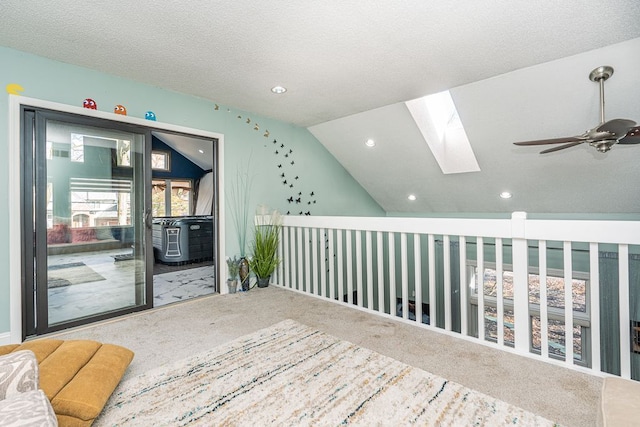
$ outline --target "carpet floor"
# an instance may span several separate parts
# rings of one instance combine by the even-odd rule
[[[122,379],[126,381],[157,368],[213,349],[236,339],[287,319],[291,319],[338,338],[447,379],[554,421],[564,426],[595,426],[602,378],[502,351],[483,345],[432,331],[394,317],[384,317],[364,312],[346,304],[324,300],[273,286],[230,295],[217,295],[169,305],[156,309],[49,335],[61,339],[90,339],[122,345],[133,350],[136,356]]]

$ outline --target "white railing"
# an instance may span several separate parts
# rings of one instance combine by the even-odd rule
[[[640,360],[634,362],[633,317],[640,321],[640,307],[630,308],[631,287],[640,289],[640,283],[630,283],[629,253],[638,258],[640,239],[640,221],[598,221],[528,220],[524,212],[515,212],[510,219],[381,218],[359,217],[285,217],[279,251],[282,261],[271,282],[279,286],[346,304],[384,316],[394,317],[427,328],[532,357],[595,373],[605,370],[601,363],[600,285],[599,254],[604,248],[617,256],[618,315],[615,321],[619,335],[619,349],[605,349],[619,358],[613,373],[631,379],[633,368],[640,367]],[[559,293],[548,287],[552,276],[559,277]],[[574,336],[565,346],[564,331],[576,331]]]

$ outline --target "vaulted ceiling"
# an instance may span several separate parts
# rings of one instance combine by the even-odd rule
[[[305,127],[313,133],[387,212],[439,213],[472,212],[498,213],[519,210],[544,213],[640,213],[640,146],[616,146],[608,153],[598,153],[587,144],[542,156],[537,148],[512,146],[515,141],[581,134],[599,122],[598,86],[588,79],[589,72],[599,65],[612,65],[616,72],[605,84],[607,118],[627,118],[640,122],[640,3],[636,0],[577,0],[528,2],[507,0],[378,2],[350,1],[297,2],[293,0],[165,2],[113,0],[108,2],[4,0],[0,3],[3,24],[0,29],[1,45],[204,98]],[[443,175],[404,102],[449,89],[481,171]],[[287,92],[277,96],[269,90],[276,85],[286,86]],[[363,145],[366,139],[375,138],[377,145],[371,150]],[[504,189],[514,194],[508,201],[497,197]],[[410,192],[418,197],[413,203],[406,199]]]

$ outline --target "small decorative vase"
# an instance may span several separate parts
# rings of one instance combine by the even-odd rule
[[[242,291],[249,291],[249,264],[248,260],[243,256],[240,260],[239,270],[239,274],[241,286]]]
[[[257,280],[257,284],[259,288],[264,288],[269,286],[270,276],[268,276],[264,278],[258,278]]]
[[[237,280],[235,279],[228,279],[227,282],[228,290],[230,294],[232,294],[236,293],[237,284]]]

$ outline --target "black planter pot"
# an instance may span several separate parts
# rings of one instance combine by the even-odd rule
[[[260,288],[264,288],[269,286],[270,276],[268,276],[264,278],[257,278],[257,286]]]

